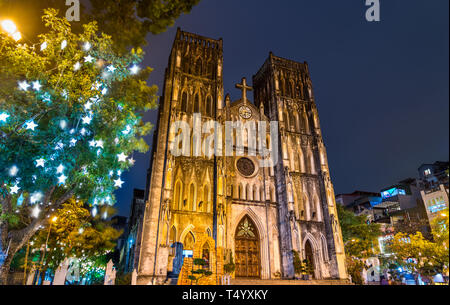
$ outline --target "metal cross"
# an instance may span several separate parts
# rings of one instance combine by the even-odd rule
[[[236,84],[236,88],[241,89],[242,91],[242,100],[245,104],[247,101],[247,91],[252,91],[253,89],[253,88],[247,85],[247,82],[245,77],[243,78],[242,79],[242,84]]]

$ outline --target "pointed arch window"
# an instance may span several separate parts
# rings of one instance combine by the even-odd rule
[[[193,250],[194,248],[195,240],[194,236],[192,232],[189,232],[186,236],[184,240],[183,246],[184,250]]]
[[[169,243],[170,245],[176,242],[177,241],[176,239],[176,235],[177,235],[175,226],[172,226],[171,230],[170,231]]]
[[[283,112],[283,119],[285,126],[286,129],[290,128],[289,127],[288,116],[286,112]]]
[[[203,194],[203,202],[204,206],[203,211],[205,212],[209,212],[209,190],[208,186],[205,185],[204,187]]]
[[[193,112],[195,113],[199,113],[200,111],[200,101],[198,92],[195,96],[194,101],[194,107]]]
[[[208,96],[206,100],[206,112],[207,116],[212,117],[214,112],[213,109],[214,107],[211,96]]]
[[[238,239],[244,238],[249,239],[254,239],[259,240],[259,236],[258,231],[255,225],[249,216],[245,216],[241,221],[238,226],[237,228],[236,237]]]
[[[251,191],[250,187],[251,188],[249,184],[247,184],[246,189],[245,199],[247,200],[251,200],[250,195],[251,197]]]
[[[203,67],[203,63],[201,58],[199,58],[196,63],[196,75],[200,76],[202,75]]]
[[[281,95],[284,96],[286,95],[286,89],[285,80],[282,78],[280,81],[281,89],[280,87],[281,91]]]
[[[187,112],[188,98],[187,93],[185,92],[182,93],[181,106],[181,111],[183,112]]]
[[[193,184],[191,184],[189,190],[189,200],[188,209],[190,210],[194,210],[195,208],[195,185]]]
[[[182,183],[179,181],[177,181],[175,187],[174,197],[173,204],[173,209],[181,209],[182,201]]]
[[[238,191],[238,199],[245,199],[243,198],[244,196],[244,192],[242,184],[239,184]]]

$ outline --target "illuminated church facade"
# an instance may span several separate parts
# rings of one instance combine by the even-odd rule
[[[153,143],[153,148],[147,182],[146,205],[138,268],[138,284],[163,283],[180,273],[184,258],[192,255],[193,246],[200,235],[208,235],[216,241],[214,246],[222,248],[227,261],[231,255],[236,266],[235,276],[241,278],[273,279],[294,277],[293,256],[295,251],[312,265],[315,279],[336,278],[347,279],[344,249],[331,180],[307,63],[299,63],[270,54],[267,60],[253,78],[253,87],[249,87],[244,78],[237,87],[243,91],[242,98],[234,102],[224,95],[223,80],[223,41],[208,38],[178,30],[169,59]],[[178,120],[194,126],[194,113],[201,113],[201,122],[216,121],[223,125],[227,122],[268,122],[278,121],[278,141],[271,144],[270,132],[267,127],[267,145],[276,145],[277,163],[269,167],[260,166],[261,156],[250,154],[248,142],[253,141],[246,132],[243,140],[244,154],[228,156],[174,156],[171,149],[178,134],[171,126]],[[247,91],[254,91],[254,104],[247,98]],[[191,148],[195,142],[200,140],[192,138]],[[233,150],[238,149],[233,141]]]

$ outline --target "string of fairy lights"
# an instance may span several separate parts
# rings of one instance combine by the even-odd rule
[[[140,71],[138,64],[133,63],[126,67],[117,67],[112,63],[105,66],[91,88],[92,96],[84,101],[83,110],[76,119],[76,124],[72,124],[68,118],[59,119],[58,125],[61,132],[61,137],[55,136],[55,145],[51,153],[43,156],[37,156],[29,161],[35,168],[36,174],[31,177],[35,182],[41,170],[46,173],[53,172],[59,187],[65,187],[70,179],[70,171],[75,170],[74,166],[59,162],[58,159],[66,148],[74,148],[78,145],[88,145],[89,149],[94,151],[98,157],[101,157],[105,144],[104,140],[95,137],[93,128],[90,127],[99,110],[101,109],[104,98],[108,93],[110,83],[116,78],[132,75],[137,75]],[[17,84],[17,90],[26,94],[34,93],[38,100],[50,106],[54,97],[51,92],[56,92],[50,88],[45,88],[45,81],[39,80],[19,80]],[[94,217],[98,214],[97,206],[105,204],[114,205],[111,195],[102,196],[102,194],[111,194],[114,189],[121,188],[125,182],[121,179],[122,169],[115,170],[111,169],[107,178],[113,182],[113,190],[107,189],[106,184],[98,183],[103,186],[99,196],[95,195],[92,199],[93,208],[92,213]],[[39,131],[41,126],[36,116],[23,122],[16,122],[14,113],[0,108],[0,128],[19,125],[24,134],[28,137]],[[24,201],[22,190],[22,179],[21,174],[22,170],[18,164],[9,164],[6,170],[11,182],[5,185],[11,196],[21,193],[17,200],[17,206],[21,206]],[[80,73],[84,65],[92,65],[102,58],[95,58],[96,52],[93,52],[93,45],[89,42],[83,42],[80,49],[84,53],[83,60],[76,61],[73,65],[73,73]],[[29,203],[34,206],[30,214],[35,218],[39,217],[41,210],[40,205],[44,199],[45,190],[36,190],[32,191],[27,190],[29,194]],[[128,121],[121,132],[114,140],[114,144],[120,147],[120,137],[126,137],[133,134],[135,126],[140,120],[134,119]],[[115,156],[119,164],[134,165],[135,160],[123,151]],[[44,52],[49,46],[49,42],[44,42],[40,45],[39,52]],[[59,46],[61,52],[68,46],[68,40],[62,40]],[[62,90],[61,97],[69,101],[69,94],[66,90]],[[88,175],[88,167],[85,163],[81,169],[83,175]],[[123,105],[119,103],[118,108],[119,112],[123,109]],[[92,137],[89,141],[88,137]]]

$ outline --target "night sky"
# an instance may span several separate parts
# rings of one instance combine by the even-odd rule
[[[291,0],[203,0],[190,14],[180,17],[173,28],[157,36],[149,35],[145,64],[155,69],[148,82],[162,88],[164,73],[177,28],[224,41],[224,93],[230,93],[233,101],[240,98],[240,92],[233,87],[243,77],[252,78],[272,51],[275,55],[302,62],[307,61],[309,65],[333,182],[336,194],[352,192],[357,189],[376,192],[405,178],[417,176],[417,168],[423,163],[431,163],[438,160],[447,161],[449,156],[449,0],[381,0],[381,22],[367,22],[365,18],[365,0],[329,1]],[[126,183],[117,193],[119,214],[128,216],[133,188],[144,188],[151,152],[135,155],[136,165],[123,177]],[[145,114],[145,120],[156,123],[156,110]],[[151,146],[152,136],[147,141]]]

